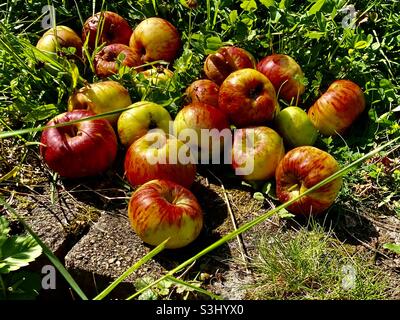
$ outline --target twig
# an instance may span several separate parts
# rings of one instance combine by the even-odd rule
[[[224,199],[226,203],[227,207],[231,220],[234,230],[237,231],[237,225],[235,217],[233,212],[231,208],[230,202],[225,188],[223,183],[221,179],[216,176],[213,172],[208,169],[208,171],[220,184],[224,195]],[[248,267],[248,261],[246,252],[242,236],[240,234],[236,236],[241,254],[243,260],[245,264],[246,272],[250,274],[250,271]]]
[[[388,259],[392,259],[391,258],[382,252],[377,249],[373,248],[372,246],[365,242],[359,239],[350,232],[344,227],[343,228],[349,236],[350,235],[353,239],[357,240],[357,241],[368,249],[383,256]]]

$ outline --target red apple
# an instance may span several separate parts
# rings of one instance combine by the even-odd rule
[[[203,103],[198,102],[187,105],[179,111],[174,121],[173,126],[174,135],[191,147],[193,151],[200,149],[202,159],[206,161],[212,156],[220,158],[220,154],[223,148],[225,139],[231,140],[231,132],[229,128],[229,123],[225,114],[219,109],[213,106]]]
[[[159,60],[164,60],[172,63],[180,49],[181,43],[180,36],[176,28],[169,22],[163,19],[155,17],[151,17],[142,21],[134,30],[130,39],[129,46],[142,53],[142,60],[145,62],[149,62]]]
[[[86,109],[98,114],[109,112],[127,107],[132,104],[132,102],[128,90],[116,81],[104,81],[91,84],[89,84],[75,92],[68,100],[68,110],[71,111],[77,109]],[[113,125],[116,125],[120,113],[115,114],[104,117]]]
[[[188,104],[193,103],[199,102],[208,104],[218,108],[218,104],[219,86],[211,80],[204,79],[195,81],[186,89],[185,93]]]
[[[154,179],[164,179],[173,181],[183,186],[188,187],[194,182],[196,171],[195,161],[192,156],[189,147],[174,137],[165,133],[162,130],[156,129],[149,132],[134,142],[129,148],[126,154],[124,166],[127,179],[132,186],[140,185]]]
[[[55,128],[49,128],[44,130],[41,137],[41,141],[40,152],[45,162],[53,171],[57,172],[60,176],[68,178],[77,178],[97,175],[108,169],[112,164],[116,156],[117,148],[117,139],[113,129],[107,120],[100,119],[94,120],[85,120],[72,124]],[[46,125],[50,126],[83,119],[95,115],[91,112],[86,110],[76,110],[71,112],[67,112],[57,116]]]
[[[204,71],[208,79],[212,80],[219,85],[226,79],[228,75],[237,70],[247,68],[255,68],[256,62],[252,54],[245,50],[241,48],[233,46],[229,46],[225,47],[221,47],[215,54],[208,55],[205,61],[204,66]]]
[[[332,83],[328,89],[313,105],[308,111],[310,119],[314,125],[322,134],[327,135],[343,134],[351,125],[360,114],[364,111],[366,103],[363,92],[359,86],[353,82],[348,80],[337,80]]]
[[[257,65],[257,70],[264,74],[271,82],[279,96],[288,102],[295,101],[304,93],[305,87],[303,83],[304,75],[300,67],[294,59],[287,55],[281,54],[273,54],[262,59]]]
[[[156,103],[144,101],[140,101],[132,105],[131,108],[123,112],[118,119],[118,132],[121,143],[128,147],[135,141],[144,135],[149,131],[153,129],[158,128],[167,133],[169,132],[169,125],[172,120],[170,115],[166,109]]]
[[[265,124],[267,122],[272,120],[276,112],[278,105],[275,90],[268,78],[258,71],[254,69],[246,68],[234,72],[228,76],[222,84],[220,88],[218,104],[220,109],[228,115],[232,123],[238,127],[242,127]]]
[[[232,152],[232,166],[235,170],[235,173],[240,176],[249,181],[260,180],[266,180],[274,177],[276,168],[283,157],[285,153],[283,142],[281,137],[273,130],[267,127],[252,127],[254,128],[239,129],[235,131]]]
[[[89,37],[88,44],[91,49],[94,49],[96,46],[96,36],[98,40],[97,47],[104,43],[107,45],[109,44],[118,43],[128,45],[132,32],[131,28],[126,20],[116,13],[108,11],[99,12],[94,15],[86,20],[83,27],[82,36],[83,42],[85,42],[87,37]]]
[[[119,67],[125,66],[129,68],[136,67],[140,66],[142,63],[140,55],[138,52],[127,46],[122,44],[112,44],[107,46],[106,46],[99,52],[95,55],[94,62],[95,72],[98,77],[107,77],[118,73]],[[123,55],[120,65],[118,65],[117,60],[120,54]]]
[[[61,49],[59,48],[65,48],[74,47],[76,50],[75,54],[78,58],[82,56],[82,41],[80,37],[71,28],[64,26],[57,26],[48,30],[47,30],[39,40],[36,46],[39,50],[55,53]]]
[[[331,155],[326,152],[311,146],[302,146],[294,149],[288,152],[281,161],[276,171],[276,192],[279,199],[282,203],[287,202],[323,180],[339,170],[339,166],[337,162]],[[342,178],[337,178],[331,182],[303,197],[288,207],[289,211],[295,214],[304,215],[317,215],[323,212],[331,206],[335,200],[340,190],[342,183]]]
[[[187,245],[197,238],[201,231],[203,224],[203,216],[201,208],[195,196],[187,189],[173,182],[166,180],[153,180],[143,185],[132,194],[128,208],[128,216],[132,227],[139,237],[146,243],[155,246],[170,238],[166,245],[166,248],[174,249],[183,247]]]

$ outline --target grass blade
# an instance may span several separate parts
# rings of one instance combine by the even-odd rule
[[[63,265],[51,250],[29,226],[21,216],[8,204],[2,196],[0,196],[0,203],[13,215],[19,220],[24,227],[32,236],[42,248],[43,252],[57,269],[69,284],[72,288],[82,300],[89,300],[84,293],[68,271],[67,271]]]
[[[128,269],[114,281],[105,289],[92,300],[101,300],[107,296],[115,287],[135,271],[138,269],[156,255],[165,249],[165,246],[169,239],[169,238],[163,242],[148,253],[141,259]]]
[[[192,289],[195,291],[199,292],[208,296],[215,300],[221,300],[223,299],[219,296],[212,293],[208,291],[193,285],[187,282],[180,279],[176,278],[172,276],[168,276],[167,279],[176,284],[182,285]]]

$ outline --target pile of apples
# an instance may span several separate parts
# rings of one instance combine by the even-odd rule
[[[126,180],[136,189],[129,202],[128,215],[133,228],[143,241],[156,246],[169,237],[166,248],[181,248],[197,238],[203,228],[203,216],[200,204],[189,189],[196,177],[196,164],[200,158],[209,160],[211,156],[226,151],[226,137],[222,133],[229,132],[231,145],[229,159],[236,174],[247,181],[262,181],[275,178],[277,196],[281,202],[287,202],[337,171],[339,166],[335,159],[324,151],[313,147],[319,132],[324,135],[343,134],[365,108],[364,94],[359,86],[348,80],[336,80],[328,89],[306,112],[295,105],[280,110],[278,98],[297,104],[305,90],[302,70],[293,58],[282,54],[272,54],[257,62],[253,55],[240,47],[226,46],[207,56],[204,65],[205,79],[198,80],[189,85],[184,94],[186,103],[173,120],[165,108],[150,101],[132,102],[127,89],[117,82],[106,79],[86,86],[73,93],[68,99],[68,111],[52,119],[42,134],[40,151],[44,161],[53,171],[66,178],[79,178],[98,175],[111,167],[115,160],[119,142],[126,150],[124,166]],[[127,21],[115,13],[107,11],[96,14],[85,22],[81,38],[72,30],[64,26],[58,26],[46,32],[36,46],[42,51],[56,53],[61,47],[76,47],[75,55],[82,56],[82,43],[87,43],[91,51],[101,46],[94,58],[95,73],[98,77],[105,78],[118,72],[120,68],[133,68],[150,77],[155,68],[145,69],[146,63],[162,60],[172,62],[179,53],[181,42],[177,29],[166,20],[155,17],[143,20],[132,30]],[[290,205],[287,210],[298,215],[318,215],[330,207],[339,193],[342,181],[338,178]],[[99,118],[83,119],[126,107],[122,113]],[[213,134],[205,142],[201,132],[205,128]],[[198,140],[188,139],[187,131],[196,133]],[[166,69],[164,76],[171,77],[172,71]],[[121,52],[124,57],[121,63],[116,60]],[[250,163],[253,170],[247,172]]]

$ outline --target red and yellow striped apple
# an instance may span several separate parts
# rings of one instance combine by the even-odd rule
[[[331,155],[326,152],[311,146],[302,146],[289,151],[284,157],[278,166],[276,173],[276,193],[280,201],[283,203],[288,201],[299,195],[339,170],[339,166],[337,162]],[[338,178],[326,184],[317,190],[303,197],[289,206],[288,210],[295,214],[308,216],[321,214],[333,204],[341,188],[342,182],[342,178]]]
[[[122,44],[111,44],[101,49],[95,56],[94,60],[94,64],[95,72],[97,76],[102,78],[110,76],[118,73],[120,67],[126,67],[130,68],[135,67],[139,67],[142,63],[140,55],[138,52],[127,46]],[[120,54],[124,56],[119,66],[117,62],[117,59]]]
[[[161,18],[155,17],[151,17],[140,22],[136,27],[133,32],[129,42],[129,46],[141,53],[143,62],[150,62],[158,60],[163,60],[171,63],[176,57],[181,46],[180,36],[176,28],[169,22]]]
[[[252,54],[245,50],[241,48],[233,46],[227,46],[219,48],[216,53],[208,55],[205,61],[204,66],[204,72],[207,78],[211,80],[219,85],[233,72],[240,69],[249,68],[255,68],[256,64],[256,61]]]
[[[185,187],[189,187],[194,182],[196,174],[196,167],[195,160],[192,156],[189,147],[173,136],[166,133],[158,129],[156,129],[149,132],[134,142],[127,151],[124,162],[126,178],[132,186],[140,185],[154,179],[164,179],[173,181]]]
[[[97,175],[105,171],[110,167],[115,159],[117,151],[117,139],[113,129],[107,120],[101,119],[86,120],[68,125],[54,128],[48,128],[43,131],[41,138],[40,152],[44,161],[53,171],[57,172],[60,176],[68,178],[77,178]],[[82,119],[95,115],[91,112],[86,110],[76,110],[58,115],[46,125],[51,126]]]
[[[122,17],[116,13],[109,11],[102,12],[98,12],[93,16],[87,19],[83,26],[82,35],[83,42],[85,42],[87,37],[89,37],[88,44],[89,48],[94,49],[96,46],[96,37],[98,41],[97,46],[101,46],[104,42],[107,45],[117,43],[128,45],[132,32],[132,30],[127,21]]]
[[[186,100],[187,104],[198,102],[205,103],[213,106],[218,107],[219,86],[214,82],[210,80],[206,79],[202,79],[193,82],[192,84],[188,86],[185,92]]]
[[[270,80],[279,96],[288,102],[295,101],[304,93],[305,87],[303,83],[304,75],[301,68],[294,59],[287,55],[281,54],[273,54],[262,59],[257,65],[257,70],[264,74]]]
[[[175,249],[183,247],[187,245],[197,238],[201,231],[203,226],[203,214],[200,206],[195,196],[187,189],[173,182],[166,180],[152,180],[143,185],[134,192],[131,197],[128,208],[128,215],[132,228],[145,243],[156,246],[169,238],[165,248]]]
[[[249,126],[262,125],[272,120],[275,115],[278,105],[277,99],[274,87],[267,77],[255,69],[246,68],[234,72],[229,75],[221,85],[219,95],[218,105],[221,110],[227,114],[233,124],[238,127],[245,127]]]
[[[249,181],[266,180],[274,177],[276,168],[283,157],[285,153],[285,151],[282,139],[274,130],[267,127],[255,127],[235,130],[232,151],[232,166],[235,170],[235,173],[240,176]]]
[[[337,80],[331,84],[328,89],[311,107],[308,111],[308,114],[313,124],[322,134],[327,136],[344,133],[364,110],[366,104],[363,92],[359,86],[350,80]]]
[[[200,149],[203,159],[209,159],[212,155],[219,156],[224,146],[224,139],[229,138],[231,139],[231,134],[227,117],[220,109],[208,104],[198,102],[189,104],[179,111],[173,123],[173,129],[174,135],[188,145],[194,150]],[[228,134],[228,138],[223,134]]]
[[[71,95],[68,101],[68,110],[71,111],[77,109],[83,109],[91,111],[96,114],[100,114],[124,108],[132,104],[132,102],[128,90],[116,81],[104,81],[86,85]],[[115,114],[104,117],[113,125],[116,125],[120,113]]]

